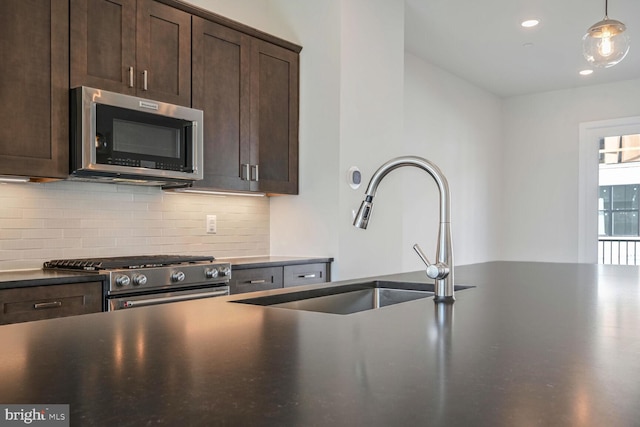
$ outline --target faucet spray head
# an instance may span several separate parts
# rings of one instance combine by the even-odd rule
[[[358,228],[362,229],[366,229],[370,218],[373,205],[372,201],[374,197],[367,195],[365,199],[362,203],[354,220],[353,225]]]

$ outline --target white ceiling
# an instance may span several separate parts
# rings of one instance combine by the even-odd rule
[[[640,0],[609,0],[608,17],[625,23],[631,39],[631,47],[625,59],[615,66],[607,69],[597,69],[589,76],[581,76],[577,72],[590,66],[582,55],[582,37],[590,26],[604,18],[605,0],[405,0],[405,50],[478,86],[503,97],[640,78]],[[531,29],[522,28],[520,22],[530,18],[540,19],[540,25]]]

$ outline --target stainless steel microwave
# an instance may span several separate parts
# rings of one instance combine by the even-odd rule
[[[167,187],[189,186],[192,182],[203,178],[203,112],[199,110],[106,91],[87,87],[79,87],[71,90],[71,179],[153,185],[159,185]]]

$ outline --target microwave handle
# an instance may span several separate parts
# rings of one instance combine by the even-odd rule
[[[192,168],[193,172],[198,172],[198,168],[199,154],[198,150],[193,150],[193,164]],[[193,140],[196,140],[199,131],[198,127],[198,123],[196,121],[192,122],[192,136]]]

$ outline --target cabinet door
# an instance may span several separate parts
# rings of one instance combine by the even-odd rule
[[[250,184],[246,176],[246,168],[242,166],[250,164],[249,117],[249,106],[250,38],[244,34],[200,18],[193,16],[193,35],[192,66],[193,78],[193,107],[204,110],[204,180],[194,182],[194,188],[213,188],[231,190],[250,190]]]
[[[257,180],[257,190],[267,192],[286,194],[298,194],[298,119],[299,97],[299,54],[269,43],[255,39],[252,44],[251,105],[251,149],[257,151],[258,169],[252,178]]]
[[[103,304],[102,282],[89,282],[83,283],[56,285],[19,288],[0,290],[0,324],[14,323],[28,321],[39,320],[83,314],[101,312]]]
[[[327,264],[323,263],[316,263],[312,264],[301,264],[284,266],[283,283],[284,287],[298,286],[319,283],[327,282]]]
[[[138,96],[165,102],[187,106],[191,106],[191,15],[167,5],[150,0],[138,0],[138,15],[136,31],[136,76]]]
[[[230,282],[230,293],[234,294],[283,288],[283,267],[265,267],[263,268],[255,268],[239,270],[233,270]]]
[[[125,94],[135,95],[135,60],[136,0],[71,0],[71,87],[88,86]]]
[[[69,47],[68,30],[69,26],[68,3],[57,0],[3,0],[0,4],[0,51],[2,55],[0,62],[0,115],[3,124],[0,128],[0,174],[40,177],[63,178],[68,175],[68,86],[69,72],[68,57]]]

